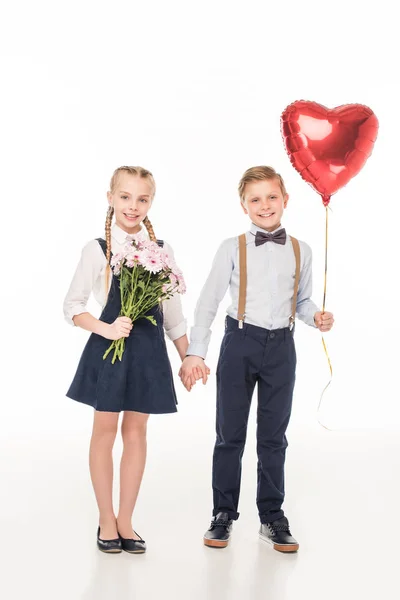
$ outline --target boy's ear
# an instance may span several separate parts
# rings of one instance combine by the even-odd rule
[[[242,200],[241,199],[240,203],[243,210],[245,214],[248,214],[248,212]]]
[[[284,198],[284,208],[286,208],[288,203],[289,197],[289,196],[287,193]]]

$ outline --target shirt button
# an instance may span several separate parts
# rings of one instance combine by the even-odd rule
[[[270,333],[270,338],[273,339],[275,338],[275,333],[273,332]]]

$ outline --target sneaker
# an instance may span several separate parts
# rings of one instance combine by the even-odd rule
[[[210,547],[223,548],[227,546],[229,542],[230,537],[232,528],[232,520],[228,518],[228,513],[221,512],[212,518],[210,527],[204,536],[204,544]]]
[[[282,552],[296,552],[299,548],[299,544],[291,534],[289,527],[289,523],[287,517],[283,517],[270,523],[262,523],[259,532],[259,537],[263,540],[271,544],[275,550]]]

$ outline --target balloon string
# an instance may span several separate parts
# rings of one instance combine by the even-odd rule
[[[327,279],[328,257],[328,207],[326,207],[326,211],[325,234],[325,258],[324,281],[324,287],[323,300],[322,311],[324,314],[325,310],[326,301],[327,285]]]
[[[325,238],[325,259],[324,282],[324,289],[323,298],[322,313],[325,312],[327,285],[328,256],[328,205],[326,205],[326,215]],[[331,363],[326,344],[322,334],[322,342],[324,351],[327,358],[329,368],[330,372],[330,379],[321,394],[317,410],[317,417],[319,424],[327,430],[332,431],[327,427],[320,421],[319,416],[320,409],[322,405],[322,400],[326,390],[327,390],[331,383],[332,382],[333,372]]]

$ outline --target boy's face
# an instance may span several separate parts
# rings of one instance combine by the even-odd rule
[[[113,193],[108,192],[108,202],[114,209],[114,213],[116,222],[119,227],[128,233],[137,233],[140,229],[140,224],[146,216],[152,202],[153,192],[150,182],[146,179],[122,171],[118,176],[117,184]]]
[[[252,222],[259,227],[271,232],[280,226],[284,209],[286,208],[289,197],[287,194],[284,196],[277,179],[266,180],[250,182],[246,184],[244,192],[244,200],[241,204],[245,213],[248,214]]]

